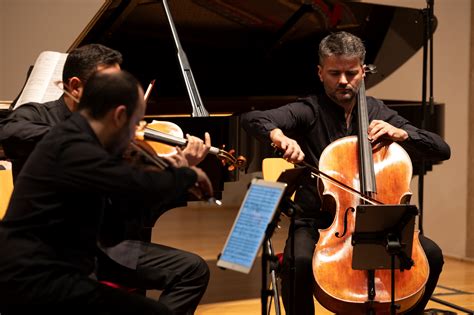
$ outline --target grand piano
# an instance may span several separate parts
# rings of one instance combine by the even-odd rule
[[[123,68],[134,74],[145,87],[155,78],[157,83],[148,101],[147,119],[170,120],[180,125],[184,132],[202,137],[205,130],[209,131],[214,145],[236,150],[237,154],[245,155],[249,162],[246,171],[259,171],[261,159],[272,154],[271,149],[255,143],[239,126],[239,114],[250,110],[274,108],[293,100],[297,96],[309,94],[322,88],[316,75],[317,49],[318,42],[331,31],[342,30],[352,32],[363,39],[367,48],[366,63],[377,65],[377,73],[367,78],[366,87],[370,88],[388,76],[423,46],[423,18],[421,10],[352,1],[310,0],[169,0],[169,7],[180,42],[186,54],[205,108],[211,117],[190,117],[192,108],[176,53],[176,47],[162,1],[156,0],[108,0],[69,49],[90,43],[101,43],[118,50],[124,55]],[[420,102],[401,100],[383,100],[417,126],[421,125],[422,110]],[[204,163],[217,190],[221,192],[224,181],[238,179],[239,171],[229,172],[211,157]],[[444,104],[436,104],[425,118],[426,128],[443,136]],[[415,173],[420,171],[415,160]]]

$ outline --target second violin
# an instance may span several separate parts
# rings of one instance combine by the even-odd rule
[[[180,127],[173,123],[165,121],[157,121],[159,122],[154,122],[142,127],[143,136],[145,140],[149,140],[149,144],[160,154],[166,155],[174,152],[174,148],[167,147],[162,147],[162,144],[173,146],[185,147],[188,141],[187,139],[183,138],[183,133]],[[245,157],[241,156],[235,157],[232,149],[230,152],[214,147],[210,147],[209,153],[217,156],[228,168],[231,171],[237,168],[241,168],[245,167],[247,162]]]

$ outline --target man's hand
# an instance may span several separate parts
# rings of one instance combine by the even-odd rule
[[[196,186],[200,191],[202,193],[202,197],[207,198],[209,198],[213,196],[213,188],[211,183],[208,177],[205,172],[201,169],[197,167],[193,166],[191,166],[191,170],[192,169],[196,172],[197,176]]]
[[[305,156],[300,147],[296,141],[284,135],[284,134],[280,129],[276,128],[270,132],[270,138],[273,143],[278,147],[284,151],[283,158],[290,162],[295,163],[302,162]]]
[[[176,147],[177,153],[170,156],[163,156],[162,158],[166,160],[170,165],[171,166],[176,168],[183,167],[188,167],[190,166],[182,150],[178,147]]]
[[[206,132],[204,141],[196,137],[187,134],[186,137],[188,141],[186,146],[183,151],[185,157],[189,165],[190,166],[194,166],[198,164],[205,158],[209,151],[211,146],[211,141],[209,133]]]
[[[374,145],[373,149],[375,150],[388,140],[391,141],[402,142],[408,139],[408,134],[404,129],[397,128],[386,122],[379,120],[373,120],[370,124],[368,128],[368,137],[370,142]]]

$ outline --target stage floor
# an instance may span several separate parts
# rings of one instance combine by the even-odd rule
[[[434,295],[434,297],[474,311],[474,263],[470,262],[465,262],[453,259],[446,258],[443,272]],[[250,299],[216,303],[202,304],[197,309],[196,315],[239,315],[243,314],[254,315],[261,314],[261,306],[259,298],[255,299]],[[430,300],[427,309],[435,309],[448,310],[460,314],[467,314],[465,313]],[[317,315],[328,315],[333,313],[325,309],[315,301]],[[275,314],[273,305],[270,314]],[[285,314],[284,309],[281,314]]]
[[[238,205],[228,205],[221,207],[212,207],[197,204],[184,208],[173,209],[161,217],[153,229],[153,241],[196,253],[206,260],[211,270],[211,280],[207,291],[196,313],[198,315],[209,315],[260,314],[260,262],[256,262],[251,273],[247,275],[228,270],[224,271],[216,267],[216,259],[224,244],[238,210]],[[445,257],[445,264],[434,297],[450,302],[474,311],[474,262],[461,261],[456,259]],[[287,235],[288,218],[282,216],[279,227],[272,239],[275,252],[281,252]],[[428,304],[428,308],[432,308],[450,310],[462,314],[466,314],[432,301]],[[333,314],[324,309],[315,300],[318,315]],[[150,292],[148,296],[155,297],[160,293]]]

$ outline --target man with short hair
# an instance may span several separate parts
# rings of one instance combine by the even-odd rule
[[[94,271],[98,249],[97,244],[104,207],[109,197],[128,195],[132,198],[153,199],[165,202],[172,202],[187,193],[188,188],[198,186],[205,194],[212,195],[212,187],[206,174],[197,167],[171,167],[159,172],[141,171],[116,158],[129,144],[134,136],[136,126],[143,117],[146,105],[143,99],[143,91],[132,75],[122,71],[110,73],[97,73],[87,81],[77,112],[68,119],[52,128],[37,145],[18,177],[5,218],[0,224],[0,304],[4,309],[21,314],[28,310],[67,314],[81,313],[86,314],[173,314],[168,306],[139,295],[108,287],[90,278],[90,274]],[[167,268],[161,276],[165,277],[174,270],[172,264],[176,256],[170,251]],[[183,276],[178,271],[174,276]]]
[[[91,44],[75,49],[68,54],[64,67],[62,77],[65,93],[59,99],[42,104],[36,103],[27,103],[22,105],[17,108],[6,118],[0,122],[0,141],[7,157],[11,160],[13,177],[15,181],[20,171],[36,144],[50,129],[55,124],[66,119],[76,110],[77,102],[82,93],[83,85],[94,72],[106,69],[112,69],[119,70],[122,62],[122,55],[117,51],[99,44]]]
[[[252,135],[265,142],[272,142],[284,151],[283,157],[291,162],[300,162],[304,159],[311,164],[317,166],[322,152],[331,143],[345,136],[356,135],[358,130],[356,96],[365,74],[364,68],[365,48],[360,38],[345,32],[338,32],[329,35],[322,40],[319,46],[319,56],[318,75],[324,87],[324,93],[299,99],[295,102],[275,109],[250,112],[242,116],[242,125]],[[295,200],[302,210],[295,220],[295,292],[290,292],[290,270],[289,261],[291,240],[289,236],[285,247],[282,272],[282,288],[283,300],[288,313],[289,294],[294,294],[296,315],[314,315],[312,262],[314,249],[319,237],[319,229],[327,228],[333,219],[328,211],[321,211],[322,202],[318,193],[317,180],[308,173],[296,193]],[[368,129],[368,137],[375,150],[385,141],[393,141],[399,143],[413,156],[423,156],[426,160],[439,161],[448,159],[450,155],[450,148],[438,135],[415,127],[380,101],[367,96],[368,118],[370,122]],[[441,250],[432,240],[420,235],[420,241],[428,259],[430,271],[428,281],[421,300],[409,313],[414,314],[421,314],[436,286],[437,281],[442,269],[443,259]]]
[[[127,195],[115,195],[107,200],[107,205],[101,225],[100,237],[101,251],[98,256],[96,277],[102,281],[112,282],[125,287],[136,288],[143,293],[147,290],[157,289],[163,291],[159,299],[178,314],[192,314],[206,290],[209,278],[209,270],[206,262],[195,254],[157,244],[150,243],[150,231],[160,214],[176,205],[185,205],[185,195],[169,204],[159,203],[154,199],[132,198]],[[46,135],[53,126],[69,118],[77,110],[78,102],[82,97],[84,86],[94,72],[119,72],[123,56],[117,51],[99,44],[90,44],[75,49],[68,54],[63,71],[63,81],[65,93],[57,100],[42,104],[30,103],[22,105],[16,109],[4,120],[0,124],[0,137],[7,157],[11,159],[15,182],[19,175],[21,169],[38,142]],[[188,145],[178,155],[184,156],[191,166],[197,165],[206,155],[210,147],[210,136],[206,133],[205,142],[195,137],[187,135]],[[129,209],[147,209],[147,212],[130,213]],[[172,252],[174,258],[169,260]]]

